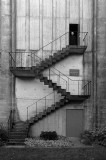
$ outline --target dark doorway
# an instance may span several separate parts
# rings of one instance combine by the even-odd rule
[[[69,24],[69,45],[78,45],[78,39],[79,25],[77,24]]]

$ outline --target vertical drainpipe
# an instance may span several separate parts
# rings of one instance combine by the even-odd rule
[[[92,97],[93,105],[92,103],[93,109],[93,128],[96,129],[98,128],[98,110],[97,95],[97,0],[93,0],[92,3],[93,3],[92,8],[93,17],[92,22],[92,36],[93,34],[92,39]]]
[[[54,4],[53,0],[52,1],[52,42],[54,37],[53,36],[53,26],[54,22],[53,24],[54,20]],[[53,50],[53,42],[51,45],[51,53]]]
[[[40,29],[41,28],[40,21],[40,0],[39,1],[39,49],[40,47]]]
[[[12,0],[10,2],[11,7],[10,5],[11,9],[11,38],[12,36],[11,43],[11,48],[12,50],[10,51],[15,52],[16,50],[16,1]],[[15,83],[16,79],[14,75],[12,73],[11,76],[11,96],[12,100],[11,98],[12,104],[12,109],[15,109],[16,112],[16,103],[15,98],[16,100],[15,93]],[[16,59],[16,54],[14,57],[15,61]],[[18,117],[15,117],[15,121],[16,119]]]
[[[30,0],[26,0],[25,5],[26,9],[25,12],[26,10],[25,24],[25,49],[27,53],[25,55],[25,59],[23,60],[27,61],[25,63],[25,67],[28,67],[29,66],[31,62],[29,60],[29,56],[28,58],[29,53],[28,53],[30,50]]]
[[[42,48],[43,46],[43,22],[44,14],[43,16],[44,12],[44,1],[42,0]],[[43,48],[42,51],[42,60],[44,58],[43,55]]]

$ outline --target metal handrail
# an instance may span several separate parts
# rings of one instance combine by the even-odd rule
[[[63,75],[69,79],[69,80],[74,81],[86,81],[84,80],[74,80],[70,79],[67,75],[64,74],[60,71],[54,67],[51,67],[56,70]],[[35,56],[40,59],[40,61],[44,60],[36,55]],[[55,72],[54,71],[54,73],[55,73]]]
[[[56,41],[68,33],[70,32],[67,32],[65,33],[59,37],[45,45],[45,46],[42,47],[34,53],[32,54],[34,54],[40,51],[41,50],[43,50],[43,48],[47,47],[47,46]],[[80,36],[80,33],[84,33],[85,35],[84,39],[82,40],[84,41],[88,33],[89,32],[80,32],[79,34]]]
[[[62,75],[65,76],[68,79],[68,82],[64,79],[62,77],[60,77],[62,79],[66,81],[66,90],[67,90],[67,83],[69,83],[69,81],[78,82],[78,87],[79,87],[79,82],[87,82],[88,83],[89,81],[86,80],[73,80],[71,79],[67,75],[63,74],[62,72],[55,68],[55,67],[52,67],[54,70],[58,71],[60,73],[59,75],[54,72],[58,76],[61,74]],[[40,59],[40,61],[43,61],[44,60],[36,55],[35,56]],[[51,71],[53,72],[51,68],[49,69],[49,72]],[[49,75],[49,79],[50,79],[50,75]],[[79,90],[79,88],[78,89]],[[69,89],[68,90],[69,91]],[[50,73],[49,73],[50,74]],[[78,92],[79,92],[79,91]]]
[[[53,92],[52,92],[47,95],[43,97],[37,101],[28,106],[27,107],[27,122],[28,120],[29,111],[28,113],[29,109],[28,111],[29,107],[34,106],[32,105],[36,104],[36,115],[37,113],[37,103],[45,98],[45,100],[47,100],[46,96],[47,97],[52,94],[54,93],[55,95],[55,91]],[[46,106],[45,105],[45,107],[46,107]]]
[[[62,39],[60,38],[67,34],[70,32],[67,32],[63,34],[57,38],[47,44],[40,48],[36,51],[33,52],[33,54],[34,54],[40,51],[40,50],[44,50],[42,49],[44,48],[51,44],[59,39]],[[85,35],[83,39],[83,41],[84,41],[88,33],[89,32],[80,32],[79,35],[82,33],[86,34]],[[16,51],[17,52],[10,52],[13,53],[20,53],[20,51]],[[29,53],[30,51],[29,52],[27,51],[28,52],[24,51],[21,51],[23,53]],[[76,32],[75,30],[74,32]],[[32,52],[32,51],[31,50],[31,52]]]
[[[56,47],[56,45],[55,43],[55,50],[61,50],[63,48],[62,44],[62,40],[61,40],[63,36],[67,36],[66,35],[70,33],[68,32],[67,32],[63,34],[57,38],[47,44],[35,51],[30,51],[32,50],[26,51],[24,51],[24,50],[20,52],[20,51],[13,52],[9,52],[11,59],[11,67],[17,67],[16,66],[16,56],[14,60],[14,57],[12,55],[12,53],[16,53],[14,54],[18,53],[22,53],[20,54],[27,53],[31,53],[31,59],[33,54],[34,55],[41,50],[42,52],[42,60],[44,55],[43,53],[43,49],[51,44],[52,44],[58,40],[59,40],[59,46]],[[84,42],[88,33],[89,32],[82,32],[78,33],[79,37],[81,34],[84,34],[84,39],[83,36],[81,36],[82,40],[84,43],[85,46],[85,42]],[[53,52],[54,50],[52,49],[54,48],[50,49],[50,54],[53,55],[54,53]],[[22,66],[22,54],[21,56],[21,68]],[[31,66],[32,64],[32,58],[31,60]],[[13,61],[14,65],[12,66],[12,63]],[[56,49],[58,47],[60,48],[58,49]]]
[[[52,92],[47,95],[43,97],[37,101],[26,107],[28,108],[37,102],[48,96],[53,93],[55,92]]]
[[[16,110],[12,109],[11,108],[8,120],[8,136],[10,132],[14,125],[14,115],[15,111]]]

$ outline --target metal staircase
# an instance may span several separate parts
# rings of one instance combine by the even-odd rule
[[[58,109],[73,101],[83,101],[88,98],[91,94],[91,81],[79,80],[72,80],[61,72],[52,66],[67,57],[73,54],[84,54],[85,50],[86,50],[87,46],[85,43],[86,38],[88,33],[84,33],[84,36],[79,35],[80,37],[80,42],[82,42],[81,45],[76,46],[62,45],[62,38],[67,36],[68,34],[69,33],[65,33],[65,34],[41,48],[37,51],[25,52],[20,51],[8,53],[10,54],[10,69],[13,74],[18,77],[31,77],[39,79],[41,83],[42,82],[46,85],[53,89],[53,92],[27,107],[27,122],[31,125],[37,122]],[[59,80],[63,79],[65,86],[64,88],[59,84],[55,82],[55,84],[52,79],[51,73],[53,73],[59,77]],[[72,95],[70,91],[70,87],[69,87],[71,83],[76,83],[77,85],[77,93],[76,95]],[[47,98],[49,95],[53,95],[53,102],[51,105],[47,105]],[[34,105],[35,105],[35,111],[33,117],[30,116],[29,109],[29,108]],[[50,44],[51,46],[51,50],[49,49],[50,54],[47,56],[45,56],[44,48],[49,46]],[[42,108],[39,112],[38,108],[38,104],[43,100],[44,100],[44,108]],[[56,45],[56,41],[59,41],[60,46],[57,50],[52,48],[54,47],[54,42]],[[61,94],[61,98],[57,101],[56,102],[55,92],[59,93]],[[28,65],[24,64],[23,58],[27,55],[28,61]],[[48,76],[43,75],[43,71],[48,68]],[[80,82],[82,87],[81,90],[83,92],[80,92]],[[82,36],[82,41],[81,39]]]

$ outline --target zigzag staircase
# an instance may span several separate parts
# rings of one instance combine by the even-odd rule
[[[42,75],[44,74],[40,73],[42,71],[38,71],[41,69],[39,68],[40,69],[35,70],[37,69],[34,70],[36,78],[40,79],[41,82],[44,82],[44,85],[48,85],[50,87],[48,88],[53,88],[54,91],[57,91],[57,93],[60,93],[62,97],[58,102],[57,101],[56,103],[54,99],[54,105],[53,103],[49,108],[48,106],[47,109],[45,105],[45,109],[44,108],[41,112],[37,113],[36,114],[35,116],[30,119],[29,124],[31,125],[35,123],[36,122],[37,122],[42,119],[48,115],[49,115],[55,111],[60,108],[73,101],[83,101],[89,97],[90,96],[90,92],[89,90],[90,86],[90,82],[89,82],[84,86],[88,88],[89,89],[87,89],[89,93],[85,93],[82,95],[71,95],[70,92],[67,91],[67,86],[66,89],[61,89],[63,88],[59,85],[56,84],[58,83],[53,83],[53,82],[50,78],[48,79],[49,78]],[[45,99],[47,99],[47,96],[49,95],[45,96]],[[43,98],[44,100],[44,96],[41,100],[41,102]],[[52,93],[54,93],[53,91]]]
[[[67,46],[67,47],[62,49],[61,51],[57,51],[57,53],[53,53],[53,54],[48,56],[48,58],[43,59],[34,54],[33,52],[29,53],[31,55],[27,55],[31,57],[31,67],[23,67],[22,63],[20,67],[18,67],[15,65],[10,67],[11,72],[16,76],[20,77],[24,76],[25,77],[35,77],[35,75],[33,71],[39,69],[39,71],[42,71],[47,68],[52,66],[62,60],[70,55],[75,54],[75,53],[78,54],[83,54],[85,51],[87,47],[85,45],[84,47],[78,46]],[[16,63],[12,58],[11,59],[13,64]],[[12,54],[16,54],[17,53],[18,55],[17,51],[16,53],[12,53]],[[37,61],[38,61],[38,63],[33,63]],[[11,54],[9,55],[11,56]],[[14,69],[15,67],[15,71]]]
[[[33,123],[37,122],[53,112],[67,104],[71,101],[83,101],[89,97],[91,92],[91,82],[89,81],[84,82],[83,87],[84,91],[83,94],[73,95],[71,95],[69,89],[67,89],[67,83],[69,83],[69,81],[71,81],[67,76],[65,77],[69,80],[67,81],[65,79],[66,83],[66,88],[63,89],[61,86],[56,83],[53,82],[51,78],[51,71],[52,71],[50,67],[57,63],[71,54],[83,54],[85,51],[87,47],[86,45],[80,46],[81,45],[75,46],[70,46],[68,45],[64,48],[60,47],[59,51],[55,52],[52,50],[49,52],[52,54],[45,58],[43,55],[43,57],[39,57],[36,53],[43,50],[46,47],[50,44],[52,45],[55,41],[59,39],[61,43],[61,39],[64,35],[65,37],[67,33],[66,33],[42,48],[41,48],[36,52],[29,52],[27,53],[30,59],[30,67],[24,67],[22,62],[22,58],[23,52],[15,52],[10,53],[11,66],[10,69],[13,74],[18,77],[33,77],[38,79],[46,85],[53,89],[53,94],[55,93],[54,91],[57,91],[57,93],[60,93],[62,97],[61,97],[59,101],[57,103],[54,99],[54,103],[51,106],[47,107],[45,102],[45,108],[41,110],[43,111],[37,112],[37,103],[39,102],[35,102],[36,104],[36,113],[33,117],[29,119],[29,110],[28,112],[29,105],[27,108],[27,119],[30,125],[35,124]],[[20,56],[21,57],[21,61],[20,66],[17,66],[17,63],[16,54]],[[49,67],[49,77],[45,76],[44,76],[42,72]],[[52,68],[56,71],[58,71],[59,75],[58,74],[59,78],[61,78],[60,74],[62,74],[61,72],[53,67]],[[82,41],[85,41],[85,38],[87,34],[86,33]],[[42,100],[44,97],[39,99]],[[79,82],[78,80],[78,84],[79,86]],[[48,95],[44,98],[47,99],[46,98]]]

